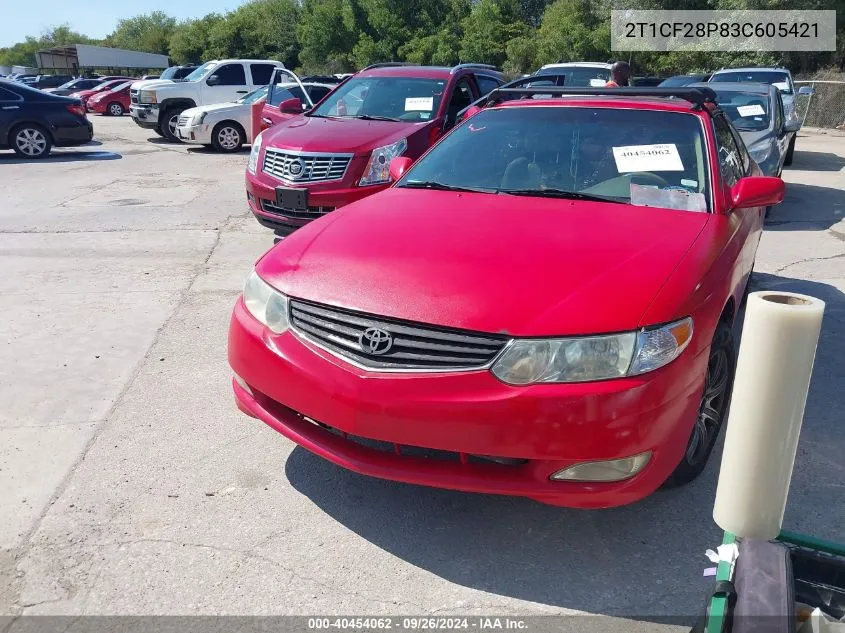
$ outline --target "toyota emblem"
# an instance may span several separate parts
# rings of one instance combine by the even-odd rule
[[[374,327],[369,327],[359,337],[359,345],[364,352],[374,355],[382,355],[388,352],[392,348],[393,342],[393,338],[390,333],[382,329]]]
[[[289,163],[287,170],[290,175],[294,178],[297,178],[303,174],[305,167],[304,162],[300,158]]]

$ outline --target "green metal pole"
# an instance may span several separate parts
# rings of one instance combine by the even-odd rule
[[[713,596],[710,601],[707,617],[706,628],[706,633],[723,633],[725,626],[728,613],[728,599],[724,596]],[[717,568],[716,581],[731,581],[732,577],[733,565],[726,561],[719,561]],[[725,532],[722,543],[727,545],[736,543],[736,539],[735,535],[729,532]]]

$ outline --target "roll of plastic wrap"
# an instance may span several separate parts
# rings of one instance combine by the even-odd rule
[[[738,536],[765,539],[775,538],[781,529],[825,303],[809,296],[785,292],[765,291],[749,294],[738,359],[713,516],[714,520],[721,528]]]

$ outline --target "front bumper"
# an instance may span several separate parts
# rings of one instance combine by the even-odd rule
[[[158,126],[159,118],[159,108],[157,105],[135,104],[130,104],[130,114],[134,122],[145,129],[154,129]]]
[[[260,224],[286,234],[337,208],[361,199],[385,189],[389,184],[360,187],[353,185],[354,181],[337,181],[324,183],[302,184],[308,191],[308,212],[298,212],[276,208],[270,209],[266,203],[276,204],[276,187],[286,187],[295,186],[274,179],[260,172],[257,176],[246,171],[246,186],[248,206]],[[353,171],[352,164],[349,171]]]
[[[252,318],[239,300],[234,310],[229,333],[229,361],[235,373],[249,385],[250,391],[232,382],[238,407],[317,455],[354,472],[397,481],[465,491],[522,496],[555,505],[588,508],[610,507],[632,503],[652,493],[666,480],[682,458],[697,413],[707,354],[685,354],[667,367],[644,377],[583,384],[514,387],[503,384],[487,371],[444,374],[382,374],[360,370],[289,332],[276,336]],[[651,450],[652,460],[633,478],[615,483],[551,482],[549,475],[579,462],[627,457]],[[526,461],[508,465],[479,460],[477,455]],[[423,448],[447,453],[443,460],[416,456]]]
[[[190,144],[210,145],[212,143],[211,136],[211,130],[209,125],[204,124],[179,126],[177,128],[177,135],[181,141]]]

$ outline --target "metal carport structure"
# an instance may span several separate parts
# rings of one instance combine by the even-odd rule
[[[82,68],[99,69],[162,69],[170,66],[167,55],[80,44],[44,49],[36,52],[36,58],[37,66],[42,69],[70,71],[70,74],[78,74]]]

